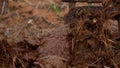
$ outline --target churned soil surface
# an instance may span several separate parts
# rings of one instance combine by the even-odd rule
[[[10,0],[9,5],[9,13],[8,13],[4,15],[0,15],[0,65],[1,67],[0,68],[79,68],[81,67],[76,67],[74,63],[72,66],[72,62],[79,61],[80,60],[76,60],[74,61],[73,56],[77,56],[77,58],[86,63],[86,61],[84,61],[83,57],[89,57],[90,56],[91,56],[93,60],[95,58],[90,54],[94,54],[94,50],[91,52],[84,53],[84,56],[82,55],[80,55],[81,57],[78,56],[73,54],[71,50],[74,48],[71,43],[74,40],[70,39],[74,36],[71,35],[71,29],[69,23],[72,22],[76,22],[72,19],[68,20],[67,24],[66,25],[64,21],[64,17],[68,12],[69,10],[68,5],[69,4],[61,2],[61,0],[23,0],[16,2]],[[119,47],[114,48],[115,54],[115,55],[114,59],[118,66],[119,64],[120,66],[120,46],[117,44],[115,45]],[[81,49],[78,53],[77,51],[76,53],[79,54],[83,54],[82,52],[84,52],[82,49],[86,50],[89,50],[89,46],[88,49],[87,49],[83,47],[84,48],[77,48],[78,50]],[[88,31],[85,31],[80,32],[86,34],[83,36],[84,35],[81,36],[83,39],[90,35],[89,33],[85,33]],[[94,39],[90,39],[92,40],[88,40],[88,43],[96,45],[94,41],[97,41]],[[60,13],[57,13],[53,7],[57,7],[59,9]],[[89,66],[85,66],[86,68],[90,68]],[[105,66],[104,68],[110,68],[106,66]],[[54,4],[54,6],[51,6],[51,4]],[[106,21],[110,21],[111,23],[111,19]],[[83,43],[82,45],[86,44],[87,43]],[[98,61],[101,61],[100,60],[98,57]],[[79,25],[75,28],[79,27],[80,23]],[[94,65],[90,67],[95,67]],[[115,26],[116,28],[116,24],[114,24]],[[97,46],[94,47],[97,48]],[[77,4],[80,5],[82,4]],[[88,54],[87,56],[85,55]],[[95,60],[96,61],[97,63],[97,60]],[[102,65],[97,65],[100,66]]]
[[[43,68],[65,68],[67,67],[67,63],[70,58],[69,55],[69,47],[67,39],[67,35],[70,31],[68,25],[64,25],[64,21],[63,18],[66,12],[67,14],[68,10],[68,8],[66,11],[67,5],[68,4],[64,4],[58,0],[52,0],[48,1],[44,0],[31,0],[27,1],[22,1],[18,2],[10,1],[9,4],[9,13],[0,16],[0,46],[0,64],[1,68]],[[59,8],[60,13],[58,15],[50,6],[50,4],[54,4],[55,6]]]
[[[52,67],[59,68],[66,68],[68,60],[70,59],[70,55],[69,51],[70,49],[69,44],[67,40],[67,36],[70,31],[69,30],[68,26],[64,25],[65,26],[59,26],[61,27],[57,28],[52,32],[50,32],[49,36],[44,37],[43,40],[45,41],[45,45],[44,43],[43,45],[38,47],[37,50],[39,54],[39,59],[38,57],[35,63],[36,64],[37,64],[42,67],[42,66],[46,68],[54,68]]]

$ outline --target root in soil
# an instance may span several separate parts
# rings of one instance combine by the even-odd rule
[[[106,66],[111,68],[113,66],[115,68],[119,68],[113,59],[114,57],[114,53],[112,47],[113,47],[114,39],[112,35],[112,33],[116,32],[114,30],[114,29],[118,31],[118,26],[113,26],[114,25],[108,26],[108,24],[112,24],[116,22],[113,22],[111,23],[106,20],[112,19],[115,15],[114,16],[114,12],[110,17],[108,14],[109,12],[113,12],[109,10],[112,8],[107,8],[107,9],[100,6],[86,6],[84,7],[76,7],[70,10],[70,11],[65,17],[65,19],[66,23],[70,25],[71,33],[70,35],[71,39],[70,46],[71,44],[71,52],[70,50],[71,55],[71,59],[68,64],[69,64],[73,67],[78,68],[84,68],[86,67],[91,68],[95,67],[96,68],[104,68]],[[120,14],[118,13],[120,12],[116,13],[115,14]],[[111,28],[114,27],[116,28]],[[118,21],[117,24],[118,25]]]

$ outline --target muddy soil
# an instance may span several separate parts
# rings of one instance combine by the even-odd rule
[[[0,18],[0,46],[1,44],[0,49],[1,53],[0,58],[0,64],[1,68],[62,68],[60,67],[65,68],[67,67],[67,63],[70,58],[69,55],[69,47],[67,39],[67,35],[70,31],[68,25],[64,25],[64,21],[63,18],[66,12],[67,13],[69,11],[64,9],[67,8],[67,5],[62,3],[58,3],[61,1],[52,1],[54,0],[48,1],[35,1],[31,0],[30,2],[26,2],[22,1],[18,2],[10,1],[9,4],[10,12],[4,15],[1,15]],[[55,4],[55,6],[57,6],[61,12],[62,13],[58,14],[50,7],[50,4]]]
[[[67,3],[64,3],[59,0],[35,0],[37,1],[33,0],[26,1],[28,0],[23,0],[16,2],[10,0],[9,7],[9,13],[8,13],[4,15],[0,15],[0,63],[1,68],[83,68],[91,68],[95,68],[98,66],[104,66],[104,68],[115,68],[114,65],[120,66],[120,48],[119,44],[114,44],[114,55],[113,59],[115,62],[115,64],[111,63],[111,66],[107,65],[107,63],[102,63],[101,58],[101,54],[106,56],[106,53],[104,53],[104,47],[103,49],[103,53],[99,52],[99,57],[96,58],[97,52],[98,54],[97,49],[103,48],[101,46],[97,47],[96,45],[96,41],[98,42],[99,40],[100,39],[93,38],[87,41],[87,43],[94,46],[88,46],[84,47],[83,45],[87,44],[86,43],[86,42],[82,42],[81,46],[76,49],[80,51],[75,53],[79,53],[82,54],[78,56],[72,53],[74,51],[72,46],[73,44],[72,40],[74,36],[70,27],[70,23],[72,22],[76,22],[76,19],[71,18],[66,21],[64,21],[64,16],[68,13],[69,9]],[[117,22],[109,19],[105,21],[107,22],[110,21],[111,23],[109,26],[113,25],[113,30],[111,31],[118,31],[117,26],[119,25],[115,23],[112,22]],[[54,4],[60,11],[58,15],[52,7],[50,7],[50,4]],[[90,32],[87,33],[87,31],[80,32],[86,34],[81,36],[81,39],[87,38]],[[74,61],[73,56],[77,56],[77,60]],[[97,61],[101,61],[98,65],[94,65]],[[76,41],[80,41],[78,35],[75,36],[79,39]],[[79,63],[79,61],[83,61],[84,63],[84,64]],[[97,45],[101,45],[102,43],[97,43]],[[77,61],[79,65],[74,64],[74,62],[77,63]],[[85,63],[89,63],[90,61],[90,65],[86,64]],[[85,5],[83,4],[77,4],[80,5]],[[79,27],[80,23],[79,25],[75,27]],[[112,29],[108,27],[107,29]],[[94,48],[96,49],[94,52]],[[87,59],[83,59],[87,57]],[[72,13],[75,12],[74,10]],[[108,23],[105,24],[108,25]]]

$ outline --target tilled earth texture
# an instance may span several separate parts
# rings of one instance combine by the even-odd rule
[[[61,2],[60,0],[18,0],[18,2],[15,1],[17,0],[9,0],[8,10],[3,8],[6,3],[2,4],[2,0],[0,0],[0,6],[2,5],[0,12],[4,11],[6,13],[1,13],[0,18],[0,68],[120,68],[120,48],[119,37],[118,20],[119,14],[117,17],[118,12],[113,13],[107,12],[106,13],[107,9],[105,12],[101,11],[102,9],[101,4],[97,5],[99,7],[84,7],[84,9],[80,7],[69,9],[69,7],[68,3]],[[77,3],[76,6],[83,6],[88,5],[85,3]]]

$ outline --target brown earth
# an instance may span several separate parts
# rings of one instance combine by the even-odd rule
[[[10,5],[10,9],[9,13],[0,16],[0,46],[0,68],[116,68],[115,65],[120,66],[120,45],[118,44],[113,44],[113,39],[109,33],[108,31],[108,34],[103,34],[102,32],[100,33],[95,28],[95,31],[93,26],[97,26],[93,23],[89,23],[92,21],[87,19],[88,17],[84,18],[89,21],[86,25],[84,24],[85,25],[81,27],[85,27],[89,30],[84,30],[84,28],[83,28],[79,31],[81,31],[77,36],[74,32],[74,26],[76,32],[78,31],[79,32],[78,28],[81,26],[81,22],[76,20],[76,18],[71,18],[71,16],[68,16],[67,21],[64,22],[64,17],[66,14],[71,15],[67,12],[69,11],[68,4],[64,3],[59,0],[35,0],[29,0],[29,2],[25,2],[28,0],[21,0],[21,1],[17,3],[18,2],[10,1],[9,7]],[[119,25],[114,22],[118,22],[115,20],[107,19],[105,24],[104,27],[106,27],[105,25],[109,25],[111,27],[105,28],[112,31],[110,32],[118,31],[118,28],[115,28]],[[109,45],[108,49],[110,49],[112,45],[112,53],[114,50],[114,53],[107,55],[109,53],[106,53],[104,48],[105,48],[104,42],[106,39],[104,40],[98,36],[100,34],[102,33],[107,39],[108,37],[112,43],[111,42],[107,42]],[[60,14],[58,14],[51,8],[49,4],[55,4],[60,10]],[[87,40],[85,39],[92,35],[96,36],[95,37],[91,36],[93,37]],[[74,22],[78,24],[72,24],[72,29],[70,23]],[[86,21],[84,20],[80,20],[84,23]],[[111,21],[111,24],[106,23]],[[97,28],[100,27],[98,23]],[[112,56],[112,62],[111,59],[111,54]],[[71,13],[74,14],[74,11]],[[97,36],[96,33],[98,33],[98,34]],[[67,24],[64,23],[67,22]],[[80,5],[82,4],[77,4]]]

